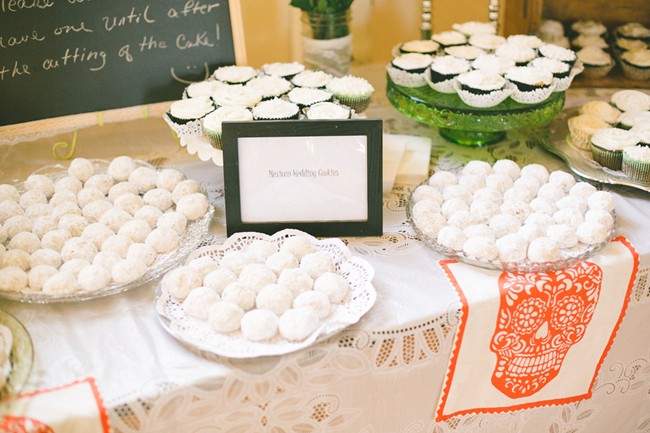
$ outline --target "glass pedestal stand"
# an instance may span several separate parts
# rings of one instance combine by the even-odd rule
[[[438,92],[427,86],[414,88],[396,85],[387,74],[387,98],[396,109],[407,116],[425,124],[437,126],[442,137],[454,143],[467,146],[482,146],[501,141],[509,130],[539,126],[548,123],[560,113],[564,105],[565,96],[564,92],[555,92],[550,97],[538,104],[524,104],[518,103],[509,98],[495,107],[483,108],[472,107],[464,103],[457,94],[447,94]]]

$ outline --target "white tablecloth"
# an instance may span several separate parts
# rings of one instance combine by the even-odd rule
[[[384,235],[380,238],[348,238],[350,249],[374,265],[378,300],[369,313],[356,325],[311,348],[283,356],[246,360],[232,360],[195,354],[163,330],[153,307],[153,284],[104,299],[68,304],[30,305],[0,300],[0,308],[16,316],[26,326],[34,342],[35,362],[25,391],[54,387],[90,376],[95,378],[115,432],[307,432],[330,431],[376,433],[461,432],[650,432],[650,250],[648,193],[626,188],[603,187],[616,193],[617,234],[626,236],[640,253],[639,274],[625,319],[597,378],[591,400],[503,414],[459,416],[438,424],[433,419],[457,325],[459,301],[437,264],[442,257],[417,240],[405,217],[405,203],[410,187],[400,184],[384,197]],[[125,153],[160,166],[175,167],[205,184],[218,210],[210,232],[218,239],[224,238],[222,169],[186,154],[161,119],[150,119],[79,130],[75,156],[109,158]],[[453,167],[471,159],[495,160],[509,156],[521,164],[541,162],[550,169],[567,168],[562,161],[513,133],[504,142],[483,148],[467,148],[447,143],[431,128],[400,115],[382,98],[382,81],[377,81],[378,96],[366,115],[384,118],[384,132],[433,137],[432,167]],[[54,163],[51,148],[56,141],[71,139],[66,135],[0,148],[0,178],[24,177],[44,164]],[[591,98],[606,99],[612,90],[569,90],[567,108],[574,107]]]

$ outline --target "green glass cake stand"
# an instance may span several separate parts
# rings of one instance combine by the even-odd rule
[[[549,123],[560,113],[564,105],[565,96],[564,92],[553,92],[550,97],[538,104],[521,104],[509,98],[494,107],[484,108],[473,107],[464,103],[457,94],[448,94],[437,92],[427,85],[420,87],[406,87],[395,84],[387,73],[387,98],[396,109],[407,116],[423,123],[439,127],[440,135],[452,142],[468,146],[480,146],[501,141],[509,130],[539,126]]]

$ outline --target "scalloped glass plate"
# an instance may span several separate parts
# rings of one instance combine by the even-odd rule
[[[20,393],[29,376],[33,362],[33,348],[32,341],[26,329],[15,317],[0,309],[0,323],[8,328],[12,335],[12,346],[10,356],[11,370],[4,387],[0,389],[0,399],[10,398]]]
[[[559,260],[546,262],[534,262],[529,260],[525,260],[517,262],[503,262],[497,259],[493,260],[482,260],[475,257],[469,256],[462,251],[448,248],[438,242],[425,234],[418,228],[413,219],[412,214],[413,201],[412,194],[414,188],[409,197],[406,209],[407,219],[417,236],[423,243],[437,252],[449,258],[463,262],[467,264],[487,269],[499,270],[511,272],[529,273],[534,272],[546,272],[566,268],[587,259],[601,249],[610,242],[615,233],[616,223],[616,216],[613,212],[614,220],[614,224],[607,237],[603,242],[593,245],[588,245],[580,243],[571,248],[560,249],[561,259]],[[428,183],[424,181],[417,186]]]
[[[590,151],[580,149],[572,144],[570,135],[567,124],[568,118],[577,115],[577,109],[563,112],[554,124],[555,126],[551,140],[541,140],[540,143],[545,149],[561,158],[575,174],[584,178],[595,181],[612,185],[622,185],[638,189],[643,191],[650,192],[650,184],[641,182],[631,178],[621,171],[613,170],[603,167],[592,159]]]
[[[261,233],[249,232],[237,233],[228,238],[223,245],[211,245],[201,248],[187,258],[187,262],[202,256],[210,256],[218,261],[228,252],[244,249],[255,240],[267,240],[280,245],[285,239],[295,236],[307,236],[318,250],[328,252],[335,261],[337,272],[343,276],[350,285],[350,292],[342,304],[332,304],[332,311],[321,323],[320,327],[305,340],[298,342],[289,342],[278,335],[272,339],[264,342],[255,342],[245,339],[240,331],[224,334],[213,331],[208,323],[186,315],[180,302],[168,294],[158,285],[156,291],[155,307],[162,325],[173,336],[186,345],[201,352],[231,358],[250,358],[280,355],[300,350],[334,335],[345,328],[359,321],[371,308],[376,300],[376,292],[371,282],[374,275],[374,269],[368,262],[354,255],[340,239],[335,238],[319,240],[301,231],[290,229],[285,229],[271,236]]]
[[[214,207],[211,205],[203,217],[188,223],[186,231],[180,239],[178,247],[174,251],[163,254],[159,254],[154,263],[143,276],[133,282],[122,284],[112,283],[102,290],[90,292],[78,292],[67,294],[60,294],[52,295],[37,291],[26,290],[19,292],[0,291],[0,298],[27,303],[48,303],[84,301],[108,296],[124,292],[145,284],[158,278],[170,270],[180,265],[190,253],[196,249],[209,229],[209,226],[215,211]],[[54,179],[65,176],[67,167],[61,164],[42,167],[33,174],[43,174]],[[96,170],[105,170],[109,161],[93,159]],[[154,167],[143,161],[135,161],[140,166]],[[16,188],[21,189],[21,182],[16,182]]]

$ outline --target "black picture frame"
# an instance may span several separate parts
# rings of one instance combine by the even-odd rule
[[[287,227],[306,232],[316,237],[381,236],[383,227],[382,202],[382,134],[383,122],[379,119],[351,119],[347,120],[231,121],[222,123],[222,141],[227,235],[251,231],[272,234]],[[319,165],[319,153],[327,153],[330,163],[334,150],[351,149],[350,158],[343,154],[335,153],[336,163],[358,165],[358,170],[352,177],[367,173],[365,189],[362,181],[356,189],[352,183],[348,184],[354,195],[365,196],[365,217],[315,218],[292,220],[287,210],[287,218],[277,216],[266,219],[265,212],[277,212],[264,195],[266,206],[255,209],[256,219],[242,218],[242,203],[246,204],[246,209],[250,208],[250,183],[261,185],[265,188],[274,183],[274,179],[262,184],[264,175],[271,177],[273,169],[257,171],[261,178],[252,178],[247,167],[253,165],[257,168],[267,163],[264,156],[260,157],[255,151],[273,155],[269,164],[278,164],[279,159],[286,168]],[[282,185],[299,188],[300,194],[281,195],[286,192],[281,189],[275,191],[276,199],[288,200],[297,203],[303,198],[305,203],[311,200],[310,188],[316,188],[313,195],[321,194],[323,187],[314,179],[314,186],[304,184],[300,170],[288,170],[281,173],[292,173],[297,179],[282,180]],[[287,152],[286,142],[295,143],[298,149],[309,149],[310,152]],[[355,200],[351,207],[363,212],[363,201]],[[339,170],[330,171],[318,169],[315,179],[322,174],[334,173],[338,176]],[[327,199],[317,202],[329,211]],[[340,175],[350,174],[350,166],[345,166]],[[365,159],[357,152],[365,145]],[[336,179],[339,188],[345,179]],[[306,210],[306,212],[318,212],[318,205],[316,210]],[[303,153],[312,153],[307,158]],[[260,190],[255,190],[255,194],[261,194]]]

